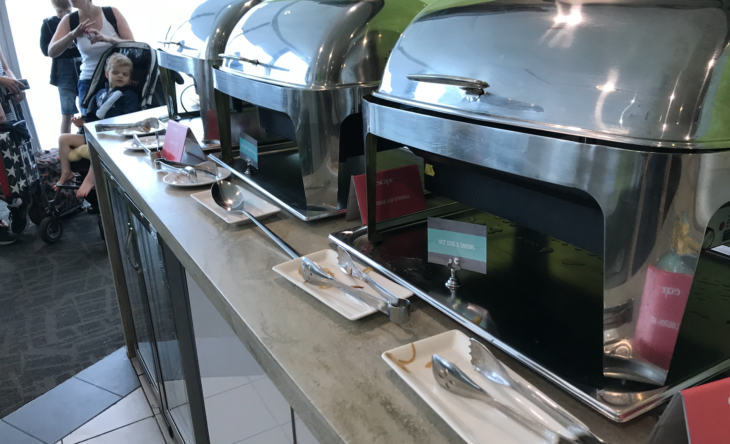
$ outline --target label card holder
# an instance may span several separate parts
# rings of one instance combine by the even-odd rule
[[[443,265],[447,265],[450,259],[458,258],[461,268],[483,274],[487,273],[487,226],[436,218],[428,218],[427,222],[428,230],[428,262]]]
[[[259,165],[258,160],[258,141],[254,138],[247,134],[241,131],[239,142],[239,148],[240,158],[248,164],[254,168],[258,169]]]

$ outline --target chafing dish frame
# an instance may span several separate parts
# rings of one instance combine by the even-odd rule
[[[361,98],[375,89],[377,85],[353,85],[328,89],[309,89],[258,79],[227,68],[222,67],[212,70],[217,103],[227,103],[227,97],[234,97],[252,105],[286,114],[292,120],[296,135],[296,143],[299,151],[306,203],[306,207],[295,206],[281,199],[275,190],[268,189],[257,182],[256,175],[247,175],[229,166],[225,166],[234,174],[305,222],[343,214],[347,208],[338,208],[338,198],[342,190],[348,190],[351,176],[345,172],[345,165],[340,158],[340,138],[342,123],[351,116],[362,112]],[[223,163],[233,162],[232,142],[229,138],[232,130],[227,126],[229,109],[219,106],[218,111]]]
[[[221,64],[221,58],[217,55],[224,51],[231,33],[242,16],[250,9],[258,4],[261,0],[240,0],[230,3],[228,10],[212,28],[217,31],[208,39],[200,57],[193,57],[188,55],[169,52],[162,48],[157,49],[158,57],[163,88],[165,92],[167,109],[170,119],[179,120],[183,117],[178,108],[176,88],[173,72],[177,72],[187,74],[194,78],[200,102],[200,115],[203,127],[203,135],[201,143],[211,146],[219,145],[220,141],[211,137],[210,123],[218,120],[218,115],[214,85],[212,77],[212,69]],[[175,46],[175,42],[160,42],[166,48]]]
[[[686,215],[690,223],[690,236],[701,241],[707,226],[714,213],[730,199],[730,150],[695,152],[679,151],[661,152],[587,143],[516,131],[479,122],[405,109],[393,102],[366,95],[362,105],[365,122],[365,158],[368,196],[375,196],[375,169],[379,137],[427,152],[521,177],[581,190],[593,197],[602,210],[604,219],[604,257],[608,258],[604,264],[604,376],[662,385],[668,372],[626,352],[631,350],[636,318],[623,316],[626,308],[639,305],[647,269],[655,255],[639,256],[637,244],[653,252],[666,250],[671,243],[672,227],[677,216]],[[375,223],[376,199],[368,199],[368,225],[358,230],[333,233],[330,239],[385,275],[408,288],[429,303],[612,420],[625,422],[653,408],[679,391],[701,382],[730,368],[730,358],[673,386],[639,393],[610,393],[599,390],[591,394],[584,392],[436,301],[421,289],[415,287],[353,247],[355,240],[366,234],[371,243],[377,243],[385,226],[391,227],[397,222]],[[643,216],[652,211],[658,216],[654,219],[656,238],[641,237],[640,229]],[[647,169],[649,160],[663,159],[667,171],[652,172]],[[560,159],[549,169],[528,160],[532,157]],[[606,185],[600,173],[625,180],[622,187]],[[653,175],[666,178],[659,187],[648,187]],[[670,165],[680,166],[670,175]],[[674,199],[668,206],[667,194]],[[620,314],[607,319],[605,314]]]

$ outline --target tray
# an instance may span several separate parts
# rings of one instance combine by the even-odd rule
[[[490,381],[473,369],[469,352],[469,337],[458,330],[453,330],[441,334],[384,352],[382,356],[383,360],[443,419],[468,443],[477,444],[542,444],[547,442],[483,402],[457,396],[440,387],[434,379],[431,366],[427,367],[433,354],[437,354],[455,364],[473,380],[492,396],[565,436],[574,437],[526,399],[509,388]],[[508,369],[515,379],[531,387],[523,378]],[[415,348],[415,359],[406,365],[401,361],[411,361]]]
[[[329,288],[321,289],[317,286],[305,283],[302,277],[299,273],[300,259],[295,259],[273,267],[274,271],[278,273],[297,286],[310,294],[349,320],[357,320],[377,312],[375,309],[355,299],[350,297],[340,290],[335,288]],[[361,290],[374,295],[379,295],[368,284],[345,274],[338,268],[337,252],[333,250],[324,250],[304,256],[317,263],[320,267],[325,268],[334,273],[334,278],[342,282],[362,286]],[[374,280],[382,285],[400,299],[409,298],[413,293],[373,271],[367,274]]]
[[[157,145],[156,137],[154,135],[148,136],[139,137],[140,142],[149,150],[156,149]],[[134,145],[134,139],[129,139],[122,144],[122,148],[127,150],[134,151],[144,151],[145,148]],[[165,135],[159,135],[160,149],[164,143]]]
[[[239,225],[251,222],[249,218],[241,213],[229,212],[217,205],[213,199],[210,190],[205,190],[191,195],[191,197],[216,215],[230,225]],[[281,211],[280,209],[242,187],[238,186],[245,199],[244,209],[251,213],[257,219],[263,219]]]

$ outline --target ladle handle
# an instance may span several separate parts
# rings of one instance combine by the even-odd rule
[[[290,246],[282,239],[270,230],[263,224],[259,221],[250,213],[242,208],[238,210],[245,215],[272,239],[276,243],[288,254],[294,259],[300,258],[302,256]]]

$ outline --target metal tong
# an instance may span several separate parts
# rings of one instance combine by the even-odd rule
[[[168,164],[164,159],[159,158],[154,160],[155,165],[166,171],[176,173],[185,176],[190,182],[194,184],[198,182],[197,170],[193,167],[188,165],[180,167],[176,167]]]
[[[344,273],[359,279],[367,283],[389,303],[397,304],[398,298],[391,292],[376,281],[371,278],[358,267],[349,253],[341,247],[338,247],[338,266]]]
[[[161,158],[154,161],[162,167],[166,168],[183,170],[187,167],[190,167],[194,169],[197,177],[197,172],[202,172],[210,175],[217,179],[219,178],[218,171],[215,163],[211,161],[206,161],[199,164],[193,165],[189,165],[182,163],[170,161],[163,158]]]
[[[387,315],[391,321],[397,324],[401,324],[407,322],[410,317],[410,302],[406,299],[400,299],[396,298],[395,301],[389,301],[359,290],[352,287],[335,279],[328,274],[312,260],[302,256],[300,266],[300,271],[302,276],[306,282],[314,285],[325,286],[331,286],[337,288],[367,305],[378,310]]]
[[[593,434],[586,425],[562,409],[559,405],[542,393],[526,386],[513,378],[501,362],[491,352],[485,345],[472,338],[470,344],[471,362],[475,369],[490,380],[504,386],[509,387],[526,398],[566,429],[578,437],[578,442],[585,444],[599,444],[605,442]]]
[[[113,130],[120,131],[130,129],[138,130],[144,133],[147,133],[153,130],[159,129],[160,123],[157,118],[148,118],[141,121],[135,123],[121,124],[96,124],[96,131],[99,132],[111,131]]]
[[[565,438],[556,432],[507,405],[493,397],[467,376],[459,367],[438,355],[432,355],[432,373],[439,386],[458,396],[474,399],[485,403],[524,427],[534,434],[552,444],[558,444],[577,443],[575,441]]]

